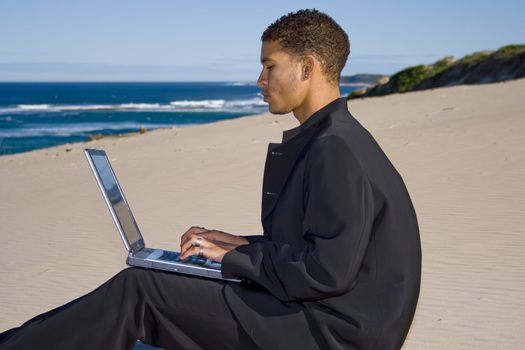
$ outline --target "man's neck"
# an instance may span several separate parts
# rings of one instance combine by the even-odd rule
[[[302,124],[311,117],[314,113],[318,111],[328,104],[341,97],[340,92],[338,86],[330,86],[330,87],[317,90],[318,91],[310,90],[312,91],[305,99],[302,105],[293,111],[293,114],[298,121]]]

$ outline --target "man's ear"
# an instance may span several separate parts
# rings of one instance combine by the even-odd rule
[[[308,79],[311,75],[314,69],[314,67],[316,63],[315,58],[311,55],[306,55],[303,57],[302,64],[302,76],[303,80],[304,80]]]

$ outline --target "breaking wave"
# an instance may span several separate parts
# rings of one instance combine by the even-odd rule
[[[43,104],[20,104],[16,106],[12,106],[0,108],[0,114],[33,113],[80,111],[102,111],[106,110],[119,111],[176,112],[205,112],[210,111],[240,113],[244,112],[249,113],[259,113],[264,112],[267,105],[260,96],[251,99],[237,100],[212,99],[208,100],[180,100],[172,101],[167,104],[153,103],[133,103],[111,104],[83,105],[65,105]]]

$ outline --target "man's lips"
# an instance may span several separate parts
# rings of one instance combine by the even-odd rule
[[[269,96],[268,94],[262,93],[263,99],[265,102],[268,100]]]

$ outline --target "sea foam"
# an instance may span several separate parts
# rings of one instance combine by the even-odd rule
[[[46,113],[76,111],[100,111],[109,110],[120,111],[175,112],[204,112],[208,111],[225,112],[233,112],[260,113],[265,111],[266,104],[260,96],[254,98],[238,100],[213,99],[199,100],[178,100],[172,101],[167,104],[155,103],[145,103],[135,102],[116,104],[57,105],[53,104],[22,104],[0,108],[0,114],[35,113]]]

